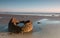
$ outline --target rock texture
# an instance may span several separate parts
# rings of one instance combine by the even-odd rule
[[[23,32],[21,33],[28,32],[32,31],[33,27],[32,26],[32,22],[30,20],[24,21],[20,21],[20,22],[15,18],[11,18],[11,20],[9,22],[8,27],[8,31],[14,33],[18,33]],[[18,24],[20,23],[24,23],[24,26],[23,27],[19,27]]]
[[[9,22],[8,26],[8,30],[9,32],[18,33],[22,30],[21,29],[19,26],[16,25],[19,23],[16,18],[11,18],[11,20]]]
[[[33,28],[32,23],[30,20],[28,20],[24,22],[24,26],[20,29],[22,29],[22,32],[28,32],[32,31]]]

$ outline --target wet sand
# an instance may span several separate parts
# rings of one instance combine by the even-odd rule
[[[4,14],[6,15],[2,14],[4,15],[0,14],[0,18],[1,16],[0,21],[0,38],[60,38],[60,17],[56,17],[52,16],[51,17],[49,16],[32,16],[22,15],[24,16],[20,15],[8,15]],[[6,32],[6,31],[8,27],[7,28],[8,24],[8,23],[11,17],[15,17],[19,20],[26,20],[30,19],[33,23],[33,31],[29,33],[24,33],[24,35],[20,34],[22,33],[18,34],[13,34],[11,35],[7,33],[9,32]],[[37,24],[37,22],[42,22],[39,24]],[[3,33],[2,31],[3,28]]]

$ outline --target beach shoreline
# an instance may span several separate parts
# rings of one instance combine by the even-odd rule
[[[37,26],[35,22],[40,20],[48,19],[48,22],[50,19],[51,21],[60,21],[60,17],[55,17],[55,16],[30,16],[30,15],[8,15],[8,14],[0,14],[0,16],[1,18],[0,18],[0,26],[5,26],[8,25],[8,23],[11,18],[14,17],[17,18],[18,20],[31,20],[34,24],[35,26],[33,30],[35,31],[31,33],[25,33],[23,36],[22,34],[12,34],[12,35],[8,35],[8,32],[0,32],[0,38],[60,38],[59,34],[60,35],[60,24],[43,24],[44,23],[44,21],[42,23],[43,25],[40,24],[39,26],[38,25]],[[50,22],[49,22],[50,23]],[[44,25],[44,26],[43,25]],[[41,27],[42,26],[42,27]],[[1,28],[1,27],[0,28]]]

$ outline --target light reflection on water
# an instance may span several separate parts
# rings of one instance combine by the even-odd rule
[[[44,28],[48,23],[48,25],[53,24],[53,25],[58,24],[60,24],[60,21],[52,20],[46,19],[42,19],[40,20],[39,20],[33,23],[33,24],[35,27],[34,26],[35,31],[39,32],[40,30],[41,32],[42,28]],[[37,23],[40,22],[40,24]]]
[[[46,24],[59,24],[60,22],[60,21],[47,21]]]
[[[45,19],[40,19],[42,20],[38,20],[34,22],[33,23],[33,32],[40,32],[42,29],[43,28],[47,25],[45,24],[59,24],[60,22],[60,21],[53,20]],[[3,25],[5,24],[0,24],[0,32],[8,32],[8,25],[7,24]],[[40,24],[36,23],[39,22],[40,22]]]
[[[0,24],[0,32],[8,32],[8,25]]]

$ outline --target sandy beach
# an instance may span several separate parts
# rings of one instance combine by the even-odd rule
[[[38,16],[24,15],[10,15],[4,14],[0,14],[0,38],[60,38],[60,17],[50,16]],[[22,33],[16,34],[10,34],[12,35],[8,34],[7,28],[8,30],[8,23],[12,16],[13,17],[14,17],[18,19],[19,20],[31,20],[33,23],[33,31],[29,33],[24,33],[24,35],[20,34]],[[36,23],[39,22],[40,22],[40,24]]]

